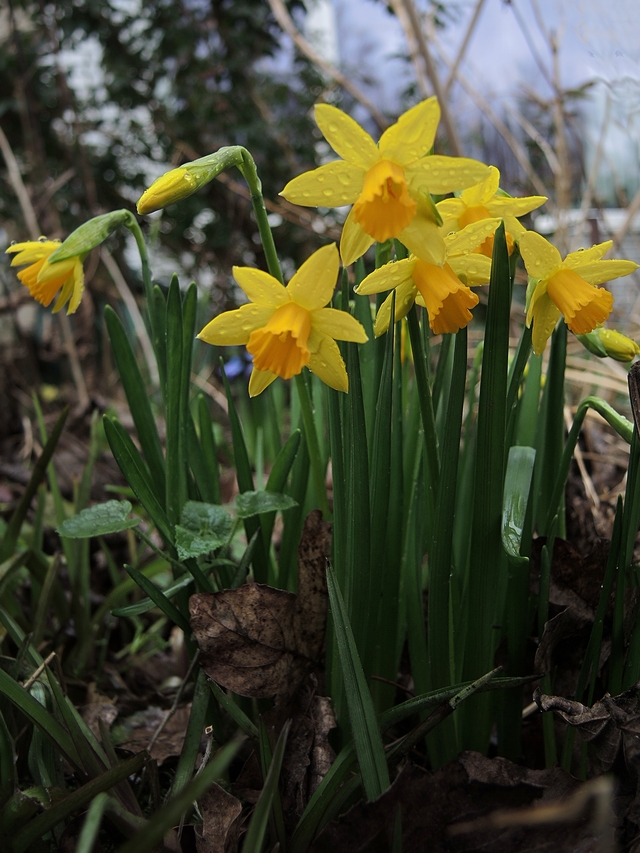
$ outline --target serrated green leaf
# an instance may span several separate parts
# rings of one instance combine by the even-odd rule
[[[111,500],[83,510],[60,524],[57,531],[60,535],[69,538],[86,538],[114,533],[135,527],[139,524],[140,519],[134,518],[127,518],[132,509],[132,504],[128,501]]]
[[[238,517],[244,519],[267,512],[278,511],[284,511],[298,505],[297,502],[290,496],[273,492],[261,491],[247,491],[236,496],[235,506]]]
[[[231,531],[232,523],[231,517],[222,507],[218,505],[188,500],[182,511],[180,522],[175,528],[176,546],[180,559],[184,560],[205,554],[222,546],[226,542]]]

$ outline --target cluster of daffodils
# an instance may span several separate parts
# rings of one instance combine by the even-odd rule
[[[315,107],[317,125],[338,158],[294,179],[281,191],[286,201],[306,206],[351,207],[343,228],[339,250],[332,244],[316,251],[285,286],[273,276],[254,268],[234,267],[234,278],[250,302],[214,318],[197,337],[213,345],[245,345],[254,362],[248,391],[255,397],[278,376],[289,380],[307,366],[332,388],[348,391],[348,378],[336,340],[366,342],[364,328],[346,312],[328,307],[336,284],[341,259],[345,267],[356,261],[375,243],[396,240],[397,259],[378,268],[359,284],[355,292],[364,295],[391,291],[377,313],[373,331],[379,336],[388,329],[394,304],[396,321],[405,316],[415,303],[425,308],[433,334],[454,333],[469,323],[478,298],[471,288],[490,283],[494,233],[503,221],[509,255],[518,247],[529,277],[526,314],[535,353],[541,354],[560,317],[593,353],[630,361],[640,350],[629,338],[601,328],[612,310],[613,296],[599,285],[632,272],[638,265],[628,260],[604,260],[611,241],[566,256],[564,261],[556,248],[538,233],[527,231],[518,220],[547,201],[542,195],[514,199],[501,190],[499,170],[472,159],[431,154],[441,111],[433,96],[411,108],[383,133],[378,143],[348,115],[326,103]],[[10,246],[12,265],[28,265],[17,275],[38,301],[47,306],[59,292],[54,312],[68,303],[68,314],[76,310],[83,291],[82,255],[49,260],[60,244],[44,239]],[[165,173],[141,197],[137,212],[145,214],[189,196],[229,165],[243,166],[250,155],[234,146]],[[452,196],[434,202],[433,196]]]

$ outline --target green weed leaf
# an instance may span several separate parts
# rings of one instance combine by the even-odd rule
[[[227,541],[232,525],[232,521],[228,513],[220,505],[192,501],[188,501],[182,511],[180,522],[175,528],[176,547],[181,560],[197,557],[208,553],[222,546]]]
[[[111,500],[83,510],[76,515],[62,522],[56,530],[60,535],[69,538],[88,538],[118,532],[135,527],[139,524],[140,519],[127,517],[133,508],[129,501]]]
[[[263,491],[247,491],[237,495],[235,504],[238,517],[244,519],[267,512],[278,511],[284,511],[298,505],[297,502],[291,497],[287,495],[271,492]]]

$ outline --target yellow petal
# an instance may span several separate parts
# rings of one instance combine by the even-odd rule
[[[250,397],[255,397],[261,393],[277,378],[276,374],[267,371],[259,370],[254,367],[251,374],[248,391]]]
[[[440,117],[440,108],[436,98],[432,97],[415,106],[403,114],[398,121],[384,132],[379,142],[379,147],[381,156],[392,160],[401,165],[411,163],[428,153],[433,146],[436,132]]]
[[[491,274],[491,259],[485,255],[474,253],[462,255],[447,259],[449,264],[459,278],[469,287],[485,285],[489,282]]]
[[[45,263],[38,274],[37,281],[42,283],[69,276],[73,272],[75,267],[78,262],[78,258],[72,258],[56,263]]]
[[[465,205],[469,207],[480,206],[485,206],[490,199],[495,195],[499,187],[500,174],[498,169],[493,166],[488,166],[489,172],[487,177],[479,183],[464,190],[460,196]]]
[[[478,297],[458,279],[451,267],[447,264],[442,267],[418,261],[413,278],[428,312],[430,326],[434,334],[455,333],[468,324],[472,318],[471,309],[479,302]]]
[[[430,263],[443,264],[446,256],[446,250],[444,241],[435,222],[423,215],[420,210],[410,224],[401,232],[399,239],[412,254]]]
[[[408,281],[412,281],[412,275],[416,262],[416,257],[411,257],[386,264],[366,276],[364,280],[355,288],[355,292],[361,295],[367,295],[381,292],[395,288]]]
[[[205,326],[196,337],[208,343],[221,346],[230,345],[246,345],[252,332],[266,325],[274,312],[274,308],[267,306],[261,306],[251,303],[242,306],[238,309],[223,313],[216,317]]]
[[[336,342],[330,336],[320,336],[320,340],[315,347],[316,351],[311,354],[308,366],[325,384],[339,391],[348,392],[348,378],[343,360]]]
[[[329,308],[322,308],[313,312],[311,316],[312,329],[324,335],[328,335],[334,339],[359,343],[366,343],[368,337],[363,327],[355,318],[345,311]]]
[[[457,221],[460,216],[465,212],[466,206],[462,198],[449,198],[441,201],[436,204],[436,208],[440,214],[443,221],[443,229],[445,234],[453,227],[457,230],[459,226]]]
[[[331,243],[314,252],[302,265],[291,279],[286,289],[290,298],[309,311],[313,311],[326,305],[330,302],[336,285],[340,262],[336,245]]]
[[[74,287],[74,279],[71,275],[64,284],[60,292],[52,310],[52,313],[56,313],[70,300]],[[72,313],[70,310],[66,313]]]
[[[547,282],[547,294],[564,316],[568,327],[576,334],[586,334],[605,321],[610,314],[613,304],[613,295],[602,288],[595,287],[582,278],[578,273],[572,270],[560,269]]]
[[[522,216],[543,205],[548,199],[542,196],[535,196],[519,198],[513,198],[502,196],[498,196],[485,203],[487,207],[493,216],[505,217],[506,215],[517,216]]]
[[[519,246],[522,257],[529,276],[538,279],[546,279],[562,266],[562,259],[558,250],[548,241],[536,232],[526,231],[520,238]]]
[[[27,241],[20,243],[13,244],[6,249],[6,253],[18,253],[11,259],[11,266],[17,266],[33,263],[47,257],[61,245],[59,241],[38,240],[36,241]]]
[[[403,168],[390,160],[382,159],[366,172],[362,192],[353,207],[353,217],[363,230],[378,242],[384,242],[389,239],[397,237],[415,216],[418,205],[416,200],[409,194]]]
[[[595,245],[587,249],[580,249],[574,252],[569,253],[566,257],[563,265],[567,268],[574,269],[584,264],[589,264],[600,259],[611,249],[613,242],[610,240]]]
[[[336,160],[321,166],[314,170],[302,174],[288,183],[280,194],[289,202],[306,206],[319,206],[330,207],[341,206],[354,203],[362,192],[365,170],[342,160]]]
[[[365,253],[375,241],[374,238],[364,232],[361,226],[355,221],[353,207],[348,215],[343,227],[340,244],[340,254],[344,265],[348,266],[353,263]]]
[[[315,119],[320,130],[333,149],[343,160],[362,169],[368,170],[380,157],[378,147],[369,134],[351,117],[336,107],[326,104],[318,104],[315,108]]]
[[[487,175],[489,167],[479,161],[470,158],[454,157],[443,155],[430,155],[405,168],[405,172],[412,192],[420,193],[429,192],[438,194],[451,192],[469,187],[485,179]]]
[[[271,275],[264,271],[255,268],[234,266],[232,270],[234,278],[251,302],[259,305],[277,308],[290,300],[285,287]]]
[[[540,297],[535,301],[535,306],[531,312],[532,316],[526,320],[529,327],[533,320],[532,341],[534,351],[537,356],[542,354],[546,346],[547,341],[553,332],[561,315],[560,311],[557,308],[546,293],[542,293]]]
[[[447,258],[449,261],[451,257],[471,252],[475,249],[490,235],[494,233],[501,220],[496,218],[486,219],[471,223],[460,231],[450,236],[445,237],[445,243],[447,251]]]
[[[77,309],[81,301],[84,290],[84,273],[82,263],[78,261],[74,270],[73,277],[73,291],[67,311],[68,314],[73,314]]]
[[[409,312],[415,303],[418,292],[412,279],[399,284],[395,291],[395,306],[394,321],[397,322],[405,317]],[[391,318],[391,308],[394,292],[392,292],[384,301],[378,310],[374,325],[374,334],[377,338],[388,330]]]
[[[598,285],[630,274],[638,268],[638,264],[628,260],[604,259],[581,265],[577,265],[572,268],[580,277],[586,280],[589,284]]]

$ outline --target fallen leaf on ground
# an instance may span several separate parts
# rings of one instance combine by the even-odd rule
[[[261,698],[293,692],[306,673],[319,659],[324,637],[327,601],[325,572],[330,546],[330,526],[323,521],[320,513],[316,510],[306,519],[298,552],[299,578],[297,595],[261,584],[249,583],[235,590],[226,590],[216,593],[198,593],[190,597],[191,624],[201,652],[201,664],[205,672],[224,687],[244,696]]]
[[[122,721],[122,727],[118,727],[114,740],[119,746],[137,753],[148,748],[149,744],[157,729],[162,723],[168,711],[152,706],[144,711],[138,712]],[[179,707],[170,718],[149,751],[151,756],[161,765],[167,758],[180,755],[190,715],[191,705]]]
[[[242,812],[242,805],[239,800],[218,785],[214,783],[199,801],[199,805],[203,818],[202,826],[196,827],[196,845],[197,853],[233,853],[237,850],[240,825],[239,818]]]
[[[548,696],[536,691],[534,698],[541,711],[552,711],[569,725],[577,729],[583,739],[592,744],[593,750],[602,771],[606,771],[612,767],[621,745],[628,765],[637,763],[640,739],[640,715],[639,684],[616,697],[606,694],[590,708],[578,702],[558,696]]]

